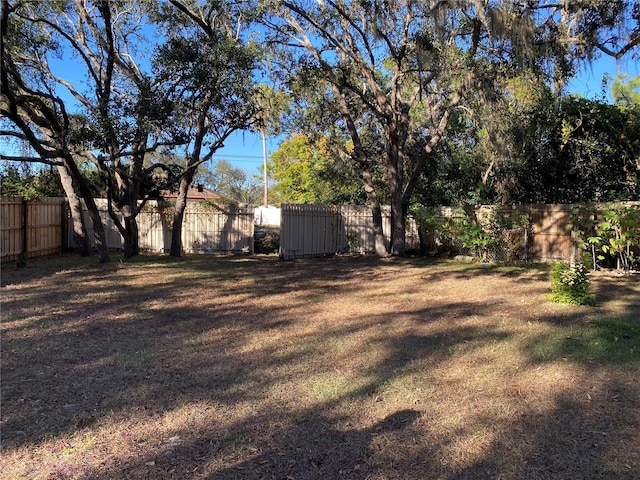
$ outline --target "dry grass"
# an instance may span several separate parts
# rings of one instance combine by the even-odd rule
[[[640,479],[640,286],[637,279],[599,275],[593,280],[599,303],[595,308],[550,304],[548,273],[542,269],[491,268],[407,259],[343,258],[282,262],[269,257],[183,258],[141,257],[130,263],[96,266],[74,257],[31,262],[25,270],[2,272],[2,478],[15,479],[196,479]]]

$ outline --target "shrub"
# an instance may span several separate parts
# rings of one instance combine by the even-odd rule
[[[582,305],[593,304],[595,296],[589,293],[589,280],[587,267],[581,263],[577,263],[572,265],[562,262],[556,262],[552,264],[551,278],[552,278],[551,284],[552,292],[548,297],[553,301],[559,303],[568,303]]]
[[[497,243],[496,239],[488,233],[483,225],[478,219],[474,212],[468,212],[461,208],[454,210],[454,215],[448,219],[445,225],[447,233],[460,242],[464,248],[469,249],[475,256],[483,259],[487,259],[488,253]]]
[[[579,208],[574,209],[570,226],[574,233],[577,245],[580,249],[591,252],[591,263],[593,269],[613,263],[617,263],[617,268],[629,273],[637,261],[638,247],[640,247],[640,206],[621,206],[617,205],[601,209]]]
[[[433,250],[439,253],[451,251],[462,254],[470,254],[488,261],[503,261],[509,263],[518,263],[527,260],[527,231],[530,227],[530,222],[526,213],[513,209],[504,209],[497,207],[481,207],[474,210],[459,208],[454,209],[451,216],[445,216],[431,209],[415,205],[411,208],[411,214],[420,226],[421,233],[428,232],[431,237],[431,245],[427,245],[423,253]],[[423,235],[420,241],[426,241]]]
[[[280,237],[279,230],[273,229],[263,228],[261,229],[257,229],[254,234],[254,252],[264,254],[274,254],[279,252]]]

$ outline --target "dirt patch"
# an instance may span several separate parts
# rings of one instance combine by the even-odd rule
[[[290,262],[258,257],[141,257],[132,262],[97,267],[75,257],[32,262],[22,271],[2,271],[2,478],[134,479],[155,478],[260,479],[577,479],[640,479],[640,286],[636,278],[596,275],[592,282],[599,301],[596,307],[561,306],[548,301],[549,279],[546,269],[496,268],[418,260],[341,257]]]

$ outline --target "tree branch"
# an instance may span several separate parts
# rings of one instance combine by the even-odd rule
[[[0,160],[21,162],[38,163],[53,166],[63,166],[64,164],[63,162],[50,160],[39,157],[31,157],[15,156],[0,154]]]

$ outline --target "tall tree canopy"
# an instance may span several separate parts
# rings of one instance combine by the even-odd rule
[[[633,103],[633,80],[627,86],[614,83],[612,96],[619,99],[613,104],[602,99],[588,99],[575,95],[557,96],[541,79],[526,75],[506,80],[501,88],[510,93],[499,102],[492,103],[493,115],[477,104],[470,112],[457,112],[449,123],[446,136],[437,153],[431,157],[413,201],[425,205],[444,205],[491,203],[560,203],[632,200],[639,198],[640,116],[637,105]]]
[[[234,131],[249,128],[255,118],[253,74],[259,54],[257,45],[249,39],[244,30],[253,15],[248,12],[249,3],[184,1],[172,0],[162,14],[165,25],[171,29],[167,43],[160,48],[154,58],[154,63],[167,88],[175,93],[174,100],[180,119],[175,124],[183,133],[185,139],[187,164],[180,179],[172,230],[171,256],[181,256],[182,226],[188,189],[200,165],[210,160]]]
[[[515,145],[519,147],[496,171],[496,179],[504,185],[499,195],[503,201],[523,203],[571,203],[589,201],[636,200],[640,194],[637,160],[640,156],[640,117],[637,109],[623,109],[600,100],[591,100],[567,95],[555,108],[535,108],[528,117],[520,117],[518,123],[514,122],[512,134],[516,139]]]
[[[294,134],[291,138],[282,142],[279,149],[271,154],[269,165],[271,176],[275,183],[272,189],[272,202],[281,203],[304,204],[360,204],[365,200],[360,182],[355,171],[348,165],[343,164],[338,156],[333,155],[328,145],[329,138],[321,137],[317,143],[310,135]]]
[[[152,46],[154,30],[146,3],[129,1],[116,2],[100,1],[84,2],[67,0],[58,2],[3,2],[3,16],[6,20],[5,34],[11,29],[19,34],[20,44],[11,36],[14,48],[3,48],[3,66],[7,67],[9,81],[3,83],[4,95],[15,108],[8,110],[8,118],[44,161],[59,154],[59,159],[64,159],[61,177],[68,171],[72,178],[72,187],[81,193],[94,218],[94,229],[101,232],[100,219],[92,204],[92,192],[78,168],[80,157],[94,162],[100,173],[108,201],[109,214],[124,240],[125,257],[137,254],[138,239],[136,217],[150,193],[147,188],[155,170],[165,165],[144,166],[145,155],[160,145],[177,143],[167,122],[174,112],[173,104],[158,87],[144,60]]]
[[[283,0],[271,3],[272,13],[269,24],[276,42],[282,46],[283,64],[294,77],[289,82],[293,89],[321,91],[328,110],[332,109],[344,135],[350,137],[352,148],[344,153],[359,167],[376,226],[377,252],[400,255],[404,253],[405,212],[424,167],[445,134],[448,123],[456,111],[468,108],[471,99],[488,102],[501,93],[492,87],[496,78],[519,69],[530,69],[546,74],[559,87],[572,74],[575,60],[594,55],[597,49],[620,56],[638,44],[638,27],[623,21],[628,6],[622,1],[563,2],[531,1],[527,2],[439,1],[326,0],[322,1]],[[375,169],[381,170],[389,191],[392,216],[391,245],[385,247],[380,210],[380,196],[373,179]],[[640,11],[635,5],[628,20],[637,21]]]
[[[77,159],[85,150],[77,135],[78,125],[70,107],[61,95],[60,89],[75,90],[69,82],[58,77],[52,68],[52,63],[62,55],[64,42],[74,41],[74,37],[59,33],[55,19],[61,22],[69,21],[74,6],[66,1],[55,4],[31,1],[15,2],[3,0],[0,15],[0,52],[2,64],[0,70],[0,120],[2,124],[0,136],[20,139],[28,143],[37,156],[30,158],[14,158],[0,151],[0,157],[7,160],[33,161],[55,165],[70,203],[74,226],[74,237],[82,252],[88,252],[88,240],[83,220],[79,195],[84,200],[92,220],[96,246],[100,253],[100,262],[108,262],[109,256],[102,221],[93,198],[93,191],[88,180],[82,174]]]

